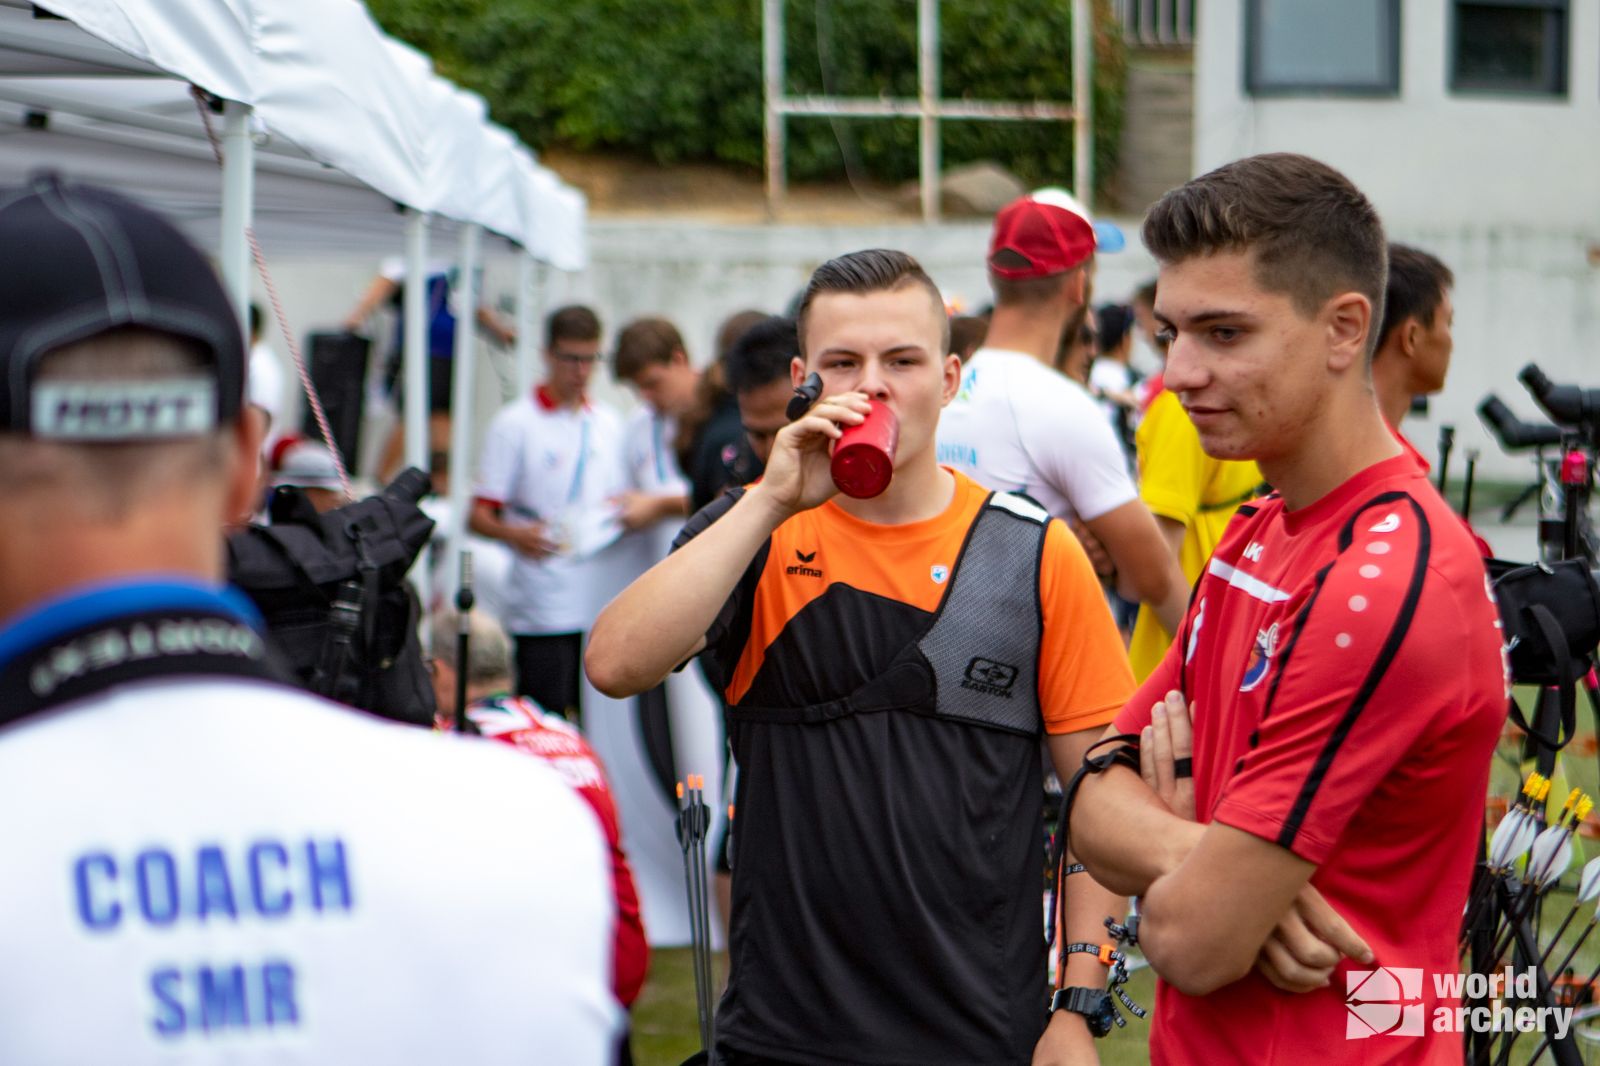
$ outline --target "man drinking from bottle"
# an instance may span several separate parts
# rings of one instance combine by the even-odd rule
[[[935,461],[938,415],[959,387],[959,360],[948,353],[947,321],[938,289],[911,257],[874,249],[829,260],[812,275],[797,316],[801,353],[790,368],[794,385],[817,373],[821,398],[777,435],[763,481],[727,494],[691,519],[673,552],[602,611],[590,638],[585,665],[598,688],[619,697],[646,689],[697,654],[727,698],[730,737],[741,772],[735,802],[731,976],[715,1022],[722,1063],[1028,1063],[1038,1049],[1054,1062],[1095,1062],[1088,1018],[1065,1010],[1047,1024],[1040,906],[1041,738],[1067,774],[1133,688],[1119,639],[1087,558],[1067,529],[1024,498],[991,493]],[[1084,876],[1068,879],[1067,940],[1098,942],[1124,903]],[[1103,990],[1107,971],[1092,953],[1071,956],[1066,981]]]

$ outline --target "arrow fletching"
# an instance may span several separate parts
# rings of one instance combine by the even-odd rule
[[[1516,806],[1511,808],[1494,830],[1488,850],[1488,864],[1491,869],[1503,869],[1508,867],[1514,859],[1511,849],[1522,825],[1526,823],[1529,816],[1526,808]]]
[[[1600,894],[1600,857],[1591,860],[1584,866],[1580,881],[1578,896],[1578,902],[1582,903],[1593,902]]]
[[[1532,845],[1529,855],[1526,880],[1536,884],[1543,884],[1547,879],[1547,871],[1553,866],[1565,833],[1560,825],[1548,827],[1539,832]]]

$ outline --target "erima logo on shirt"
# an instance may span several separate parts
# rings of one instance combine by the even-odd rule
[[[804,576],[818,578],[823,578],[823,572],[820,568],[809,565],[815,560],[817,552],[806,553],[796,550],[795,555],[799,564],[787,566],[786,573],[791,576]]]
[[[1013,696],[1011,689],[1018,675],[1018,667],[976,656],[969,663],[961,684],[962,688],[1009,699]]]

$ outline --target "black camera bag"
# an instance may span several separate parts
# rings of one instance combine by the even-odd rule
[[[427,476],[410,468],[381,493],[319,515],[299,489],[277,488],[269,507],[271,525],[252,525],[228,538],[228,578],[250,597],[265,618],[269,641],[308,689],[334,700],[396,720],[419,725],[432,725],[436,703],[418,635],[420,604],[405,577],[435,526],[416,504],[428,487]]]

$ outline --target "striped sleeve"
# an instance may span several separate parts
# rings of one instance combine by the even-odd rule
[[[1422,506],[1403,491],[1380,494],[1357,511],[1341,533],[1338,554],[1316,574],[1312,593],[1295,616],[1268,686],[1262,717],[1214,811],[1212,818],[1275,843],[1316,864],[1325,861],[1354,815],[1407,754],[1425,742],[1444,708],[1458,703],[1461,671],[1451,666],[1458,629],[1454,593],[1444,578],[1429,568],[1434,538]]]

